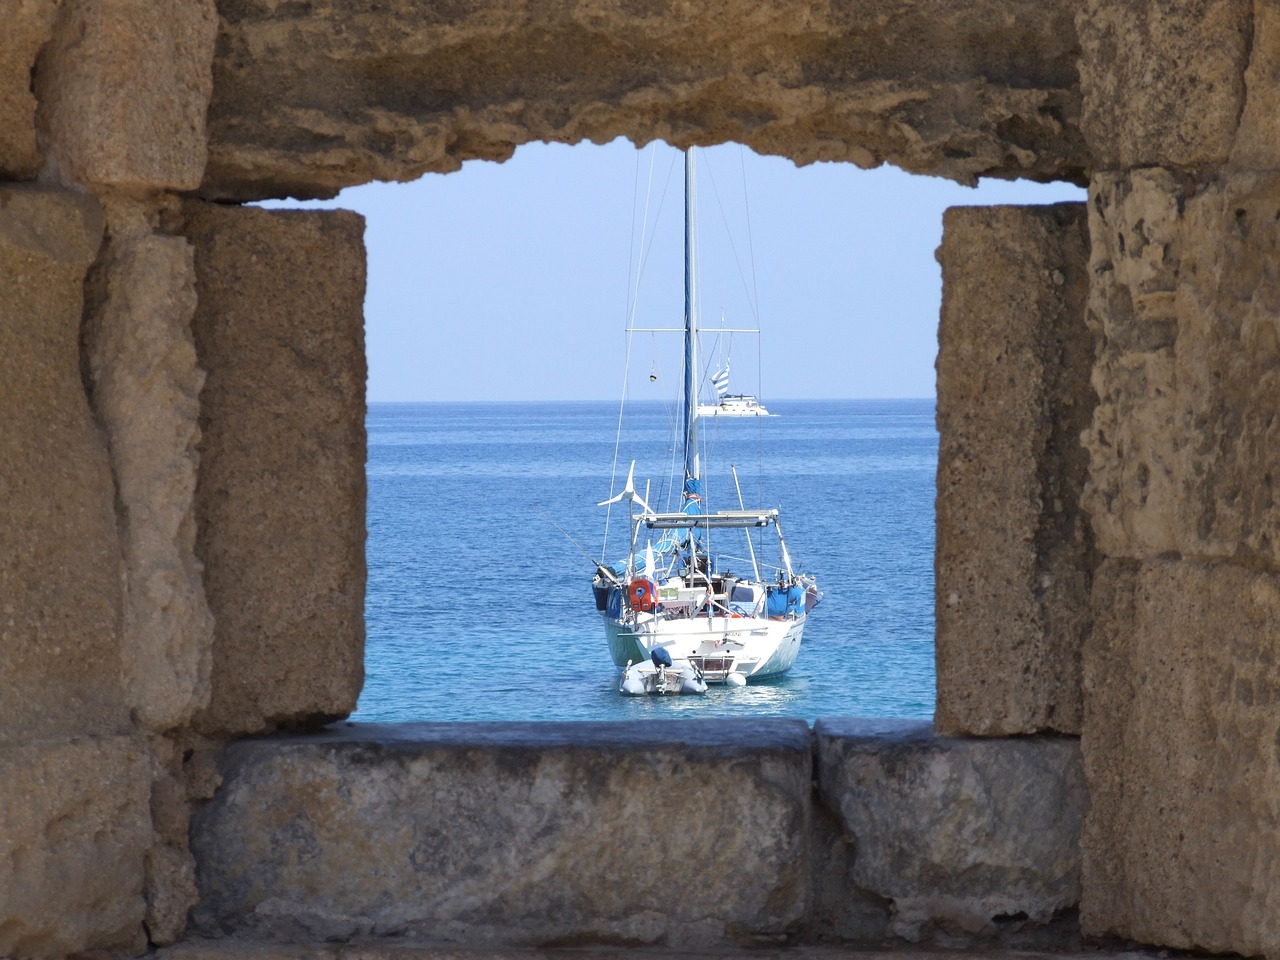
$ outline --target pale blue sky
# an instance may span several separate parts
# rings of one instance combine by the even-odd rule
[[[411,184],[372,184],[347,190],[327,205],[357,210],[366,216],[369,265],[366,313],[369,400],[614,400],[621,395],[626,354],[625,326],[641,225],[652,160],[648,260],[638,289],[636,323],[647,326],[678,326],[682,315],[682,173],[677,151],[662,144],[639,151],[623,139],[606,146],[526,144],[506,163],[469,162],[458,173],[426,176]],[[1047,203],[1085,198],[1076,186],[984,181],[977,190],[884,167],[870,172],[832,163],[803,167],[728,145],[699,151],[700,275],[703,325],[754,326],[752,302],[758,303],[761,352],[750,338],[734,337],[734,387],[768,399],[932,397],[942,276],[935,258],[944,208],[957,205]],[[641,334],[632,341],[630,396],[668,398],[679,373],[678,338]]]

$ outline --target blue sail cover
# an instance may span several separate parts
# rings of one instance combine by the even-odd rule
[[[703,501],[703,486],[700,478],[686,477],[684,484],[684,504],[681,511],[689,516],[701,515],[705,513]],[[702,530],[697,528],[691,528],[689,534],[693,541],[697,542],[701,541]]]
[[[701,515],[705,513],[702,497],[702,484],[700,479],[689,477],[684,482],[683,494],[684,500],[681,512],[688,516]],[[702,530],[693,528],[682,536],[675,530],[667,532],[654,547],[656,553],[660,555],[669,554],[689,544],[691,536],[695,542],[701,542]]]
[[[791,614],[798,614],[803,611],[804,589],[797,585],[781,586],[769,586],[767,594],[767,612],[770,617],[781,617]]]

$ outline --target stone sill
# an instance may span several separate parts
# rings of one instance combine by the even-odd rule
[[[1054,929],[1079,900],[1079,833],[1087,797],[1075,738],[966,739],[935,737],[928,722],[820,719],[812,731],[803,720],[706,720],[630,723],[340,724],[313,735],[244,740],[228,746],[222,789],[193,818],[192,836],[200,893],[191,933],[283,943],[417,939],[487,948],[596,944],[694,949],[832,939],[874,943],[892,937],[944,943],[995,942],[1025,928]]]

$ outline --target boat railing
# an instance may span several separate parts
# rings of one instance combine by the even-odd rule
[[[640,520],[648,529],[723,529],[764,527],[777,522],[779,511],[774,508],[763,510],[750,510],[722,511],[706,514],[664,513],[648,513],[641,516]]]

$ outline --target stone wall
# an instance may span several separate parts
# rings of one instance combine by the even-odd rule
[[[1094,800],[1085,842],[1087,887],[1082,909],[1088,930],[1116,931],[1181,947],[1269,954],[1279,951],[1271,831],[1258,831],[1280,796],[1280,770],[1275,751],[1280,721],[1268,707],[1277,680],[1273,663],[1278,563],[1273,479],[1277,474],[1276,404],[1280,397],[1280,338],[1277,334],[1274,221],[1280,213],[1280,186],[1272,174],[1232,174],[1197,182],[1165,169],[1098,177],[1091,205],[1095,283],[1089,313],[1104,345],[1093,378],[1101,400],[1087,443],[1093,467],[1085,494],[1107,562],[1093,600],[1100,625],[1086,646],[1085,745]],[[1232,909],[1222,909],[1216,892],[1231,889]]]
[[[310,4],[244,0],[0,0],[0,442],[0,754],[0,953],[45,956],[103,950],[135,952],[182,938],[191,906],[204,923],[227,924],[207,871],[242,877],[253,859],[195,858],[188,846],[192,805],[208,802],[195,834],[236,800],[247,753],[287,769],[293,741],[224,747],[237,736],[310,726],[349,711],[360,686],[363,475],[360,223],[346,213],[282,214],[213,205],[272,196],[330,196],[346,184],[452,170],[469,157],[503,158],[528,140],[738,141],[797,159],[881,163],[970,183],[985,175],[1089,183],[1087,272],[1078,211],[953,213],[942,253],[948,285],[940,361],[939,724],[946,731],[990,735],[1082,730],[1079,752],[1090,795],[1078,882],[1084,931],[1175,947],[1280,954],[1272,832],[1278,785],[1273,666],[1277,524],[1273,494],[1280,300],[1276,283],[1278,15],[1248,0],[932,0],[849,5],[488,0],[472,5]],[[1071,739],[933,740],[917,732],[867,748],[827,741],[819,731],[820,794],[750,792],[766,755],[741,755],[751,814],[787,807],[811,831],[720,915],[660,921],[609,916],[583,892],[572,930],[621,939],[781,936],[984,935],[1017,917],[1061,917],[1077,889],[1068,856],[1032,844],[1053,800],[1079,796]],[[466,789],[532,789],[519,771],[549,761],[532,745],[504,754],[513,766]],[[318,917],[325,903],[299,895],[253,916]],[[669,792],[697,781],[622,750]],[[352,757],[313,759],[336,797]],[[1042,785],[1033,796],[988,777],[1009,769]],[[287,827],[340,809],[336,803],[290,812]],[[499,933],[513,914],[499,901],[483,921]],[[451,809],[480,812],[485,795],[461,792]],[[1087,476],[1072,438],[1087,413]],[[928,839],[904,832],[911,822],[937,825]],[[596,780],[572,794],[589,807]],[[436,890],[446,907],[463,882]],[[1012,825],[1006,845],[985,836]]]

